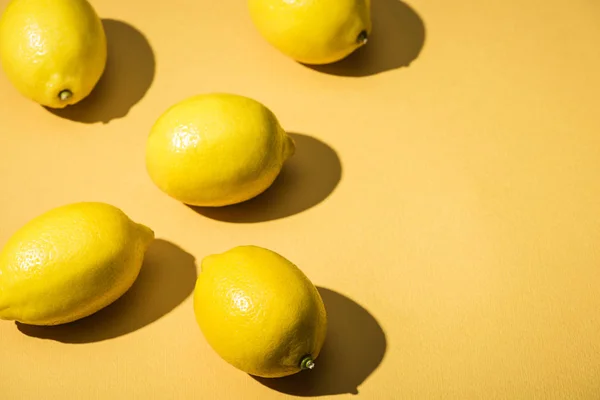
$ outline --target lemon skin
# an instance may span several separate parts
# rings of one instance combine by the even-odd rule
[[[306,368],[313,368],[322,348],[327,333],[327,317],[325,308],[318,290],[298,267],[278,253],[256,246],[238,246],[223,253],[206,256],[202,262],[202,271],[198,277],[194,293],[194,308],[197,322],[206,340],[221,358],[238,369],[251,375],[268,378],[274,378],[292,375]]]
[[[11,0],[0,19],[0,62],[9,80],[22,95],[46,107],[59,109],[79,102],[91,93],[105,70],[107,55],[107,45],[105,32],[101,21],[88,0]]]
[[[0,319],[13,320],[32,325],[56,325],[71,322],[90,315],[112,303],[128,290],[137,278],[141,268],[145,252],[155,235],[150,228],[134,222],[118,208],[104,203],[85,202],[66,205],[50,210],[31,220],[19,229],[7,242],[0,253]]]
[[[151,129],[146,146],[146,163],[148,174],[157,187],[173,198],[190,205],[205,207],[221,207],[246,201],[258,195],[270,187],[280,172],[285,161],[295,153],[295,143],[283,129],[273,112],[256,100],[241,95],[226,93],[206,93],[187,98],[172,106],[161,115]]]
[[[342,60],[367,43],[372,30],[370,0],[248,0],[248,6],[251,19],[261,36],[274,47],[284,54],[301,63],[316,65],[328,64]]]

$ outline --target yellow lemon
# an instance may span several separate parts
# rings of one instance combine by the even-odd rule
[[[303,272],[291,262],[273,251],[255,246],[239,246],[220,254],[211,255],[203,259],[201,272],[198,277],[194,293],[194,308],[197,322],[206,340],[221,358],[238,369],[252,375],[269,378],[281,377],[294,374],[304,369],[312,369],[324,343],[327,329],[327,318],[325,308],[319,292]]]
[[[7,77],[22,95],[42,105],[52,108],[63,108],[68,105],[77,103],[90,94],[104,72],[107,56],[106,36],[101,21],[88,1],[84,0],[11,0],[0,19],[0,60]]]
[[[326,64],[338,61],[346,57],[365,44],[372,30],[372,25],[370,13],[370,0],[248,0],[250,15],[259,33],[272,45],[284,54],[299,62],[307,64]]]
[[[274,114],[266,107],[255,100],[239,95],[223,93],[209,93],[191,97],[172,106],[156,121],[147,139],[146,158],[147,171],[152,180],[163,192],[184,203],[196,206],[216,207],[239,203],[256,196],[268,188],[279,174],[284,163],[295,151],[294,141],[283,130]]]
[[[138,276],[146,249],[155,236],[152,230],[131,220],[119,208],[103,203],[86,202],[62,206],[46,212],[28,222],[11,237],[0,254],[0,319],[13,320],[32,325],[56,325],[70,322],[90,315],[112,303],[129,289]]]

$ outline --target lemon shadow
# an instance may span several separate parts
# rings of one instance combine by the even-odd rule
[[[407,4],[398,0],[373,0],[371,7],[373,28],[368,43],[344,59],[335,63],[324,65],[308,66],[313,69],[328,74],[353,77],[360,77],[378,74],[387,71],[409,66],[420,54],[425,42],[426,32],[424,23],[420,16]]]
[[[386,335],[376,319],[364,308],[349,298],[334,291],[319,287],[319,291],[326,307],[328,319],[328,331],[322,352],[316,360],[314,370],[301,372],[288,377],[271,379],[252,377],[265,386],[286,394],[307,397],[327,396],[341,394],[358,394],[358,387],[378,368],[384,357],[387,346]]]
[[[124,117],[129,113],[130,109],[144,97],[153,82],[155,71],[155,60],[154,53],[148,41],[142,33],[132,26],[124,22],[111,19],[102,19],[107,39],[108,53],[106,68],[102,76],[94,89],[89,96],[78,103],[62,109],[56,109],[46,108],[52,113],[63,118],[84,123],[94,123],[101,122],[106,124],[112,120]]]
[[[342,176],[342,167],[341,162],[335,150],[323,142],[311,136],[294,133],[289,133],[296,143],[296,152],[284,165],[278,177],[266,191],[254,198],[242,203],[224,207],[190,207],[198,213],[212,219],[228,222],[243,223],[255,223],[284,218],[307,210],[325,200],[336,188]]]
[[[104,341],[131,333],[148,325],[167,314],[184,301],[193,291],[197,275],[194,257],[173,244],[163,240],[157,239],[150,246],[146,254],[142,268],[136,281],[130,289],[119,299],[107,307],[88,317],[67,324],[55,326],[33,326],[16,322],[19,331],[29,336],[67,343],[86,343]]]

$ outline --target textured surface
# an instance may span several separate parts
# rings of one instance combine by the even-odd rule
[[[57,325],[81,319],[107,306],[123,295],[135,281],[140,271],[145,251],[155,236],[150,229],[131,220],[119,208],[103,203],[86,202],[66,205],[49,210],[29,221],[6,242],[0,255],[0,319],[36,325]]]
[[[299,62],[316,65],[330,63],[343,59],[365,43],[371,33],[372,25],[368,0],[246,0],[249,14],[257,30],[267,42],[271,43],[277,50]]]
[[[87,0],[16,0],[7,6],[0,21],[0,56],[3,71],[15,87],[26,97],[44,106],[60,109],[68,105],[77,103],[88,96],[99,80],[105,68],[107,56],[106,36],[100,19],[93,7]]]
[[[374,24],[372,39],[350,63],[314,70],[285,59],[257,36],[241,1],[174,0],[167,2],[96,0],[95,5],[104,21],[111,44],[106,77],[85,107],[54,114],[21,98],[0,73],[0,174],[2,178],[0,243],[31,217],[50,207],[85,199],[111,202],[154,230],[159,240],[151,246],[139,281],[115,307],[73,327],[54,330],[20,330],[12,323],[0,323],[0,387],[6,399],[284,399],[287,393],[349,399],[358,386],[359,399],[598,399],[600,391],[600,179],[600,121],[598,117],[600,84],[600,4],[593,0],[508,0],[500,2],[413,0],[410,8],[394,0],[373,0]],[[331,316],[330,335],[313,375],[277,382],[254,380],[222,362],[204,341],[194,320],[191,294],[200,258],[242,244],[255,244],[273,249],[296,263],[320,289]],[[167,107],[188,96],[207,91],[231,91],[254,97],[270,107],[297,142],[297,153],[274,187],[257,200],[236,208],[200,214],[162,194],[146,176],[143,147],[152,124]]]
[[[190,205],[199,206],[222,206],[240,203],[256,196],[266,190],[280,173],[283,164],[294,152],[294,143],[284,131],[273,112],[256,100],[233,94],[211,93],[194,96],[177,103],[164,112],[153,126],[146,145],[146,170],[156,186],[173,198]]]
[[[207,341],[223,359],[240,369],[255,376],[268,377],[280,377],[297,373],[305,356],[317,361],[323,345],[327,327],[323,301],[314,285],[291,261],[268,249],[255,246],[237,246],[225,252],[206,256],[201,263],[201,270],[194,293],[194,309],[197,321]]]

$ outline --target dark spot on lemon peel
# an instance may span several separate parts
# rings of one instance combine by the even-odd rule
[[[58,96],[61,101],[66,101],[71,98],[73,94],[72,93],[70,90],[66,89],[60,92]]]
[[[302,370],[306,370],[306,369],[310,370],[314,369],[315,365],[313,358],[309,355],[308,355],[304,357],[300,363],[300,366]]]
[[[365,45],[368,41],[368,34],[366,30],[362,30],[364,31],[361,31],[357,38],[357,44],[361,45]]]

